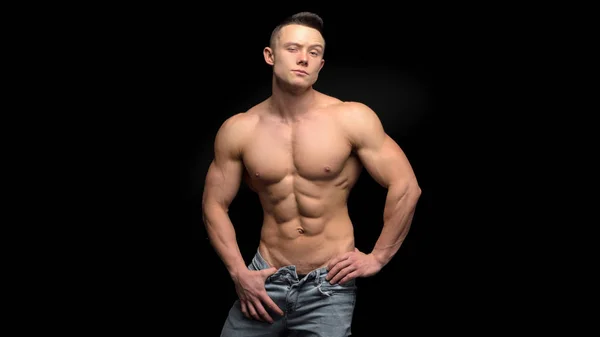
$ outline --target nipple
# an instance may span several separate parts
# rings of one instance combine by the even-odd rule
[[[331,170],[331,168],[329,166],[325,166],[324,170],[327,172],[330,172]]]
[[[303,231],[305,230],[299,227],[298,229],[297,227],[297,230],[300,234],[304,234],[305,231]]]
[[[259,177],[260,176],[259,172],[256,172],[255,175],[255,177]]]

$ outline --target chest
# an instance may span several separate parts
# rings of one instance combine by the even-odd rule
[[[352,148],[343,131],[332,119],[320,119],[304,120],[293,124],[272,123],[261,123],[255,130],[250,140],[244,148],[244,162],[251,178],[268,183],[276,183],[291,174],[296,174],[310,180],[323,180],[332,179],[339,175],[343,169],[351,153]]]

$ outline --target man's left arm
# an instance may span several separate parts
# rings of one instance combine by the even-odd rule
[[[329,264],[330,273],[328,277],[332,283],[338,282],[343,283],[353,278],[370,276],[378,272],[387,264],[398,251],[409,232],[417,202],[421,193],[415,174],[406,155],[396,142],[386,133],[377,115],[366,105],[358,103],[348,103],[350,109],[344,116],[341,123],[347,132],[349,140],[358,156],[369,173],[379,184],[387,189],[387,195],[384,210],[382,231],[371,253],[363,254],[357,250],[334,258]]]

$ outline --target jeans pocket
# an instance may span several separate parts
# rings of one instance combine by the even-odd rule
[[[319,291],[323,294],[329,296],[339,293],[347,294],[351,294],[355,293],[356,289],[356,282],[354,279],[344,283],[345,284],[331,284],[328,280],[324,279],[320,282],[318,287]]]

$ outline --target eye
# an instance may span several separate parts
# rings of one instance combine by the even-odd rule
[[[311,55],[316,56],[318,56],[318,52],[311,52]]]

